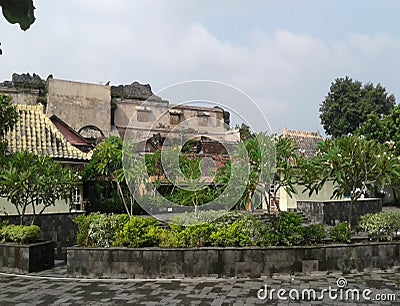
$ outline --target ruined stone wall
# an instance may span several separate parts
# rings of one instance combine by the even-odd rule
[[[154,134],[159,133],[164,136],[177,126],[180,128],[174,131],[178,138],[182,129],[192,130],[192,133],[203,133],[220,140],[224,140],[226,131],[224,126],[223,111],[218,108],[210,108],[191,106],[180,106],[176,107],[165,102],[145,101],[137,99],[114,99],[113,102],[116,106],[114,114],[114,123],[122,137],[125,135],[125,131],[129,124],[129,137],[139,140],[143,139]],[[185,121],[192,118],[196,118],[196,120]]]
[[[47,110],[46,114],[50,117],[54,114],[77,131],[86,126],[91,125],[100,129],[107,137],[111,128],[111,95],[109,86],[61,80],[53,79],[48,79],[48,89]]]
[[[36,105],[39,97],[39,90],[37,89],[19,89],[6,87],[4,86],[0,86],[0,95],[4,95],[9,96],[12,98],[12,102],[15,104],[30,105]]]

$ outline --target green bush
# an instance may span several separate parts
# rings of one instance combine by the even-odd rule
[[[349,223],[340,223],[336,225],[330,230],[330,238],[335,242],[351,243],[351,230],[348,224]]]
[[[158,228],[159,222],[158,220],[151,218],[135,217],[131,217],[128,222],[124,224],[123,229],[116,233],[114,243],[113,241],[113,246],[140,247],[158,246],[161,229]]]
[[[237,216],[235,220],[231,224],[227,221],[223,219],[216,223],[216,231],[213,232],[210,237],[214,246],[263,246],[269,244],[267,240],[268,226],[258,217],[242,214]]]
[[[201,223],[203,224],[191,225],[180,228],[176,227],[172,229],[172,237],[171,246],[176,247],[202,247],[211,245],[211,239],[210,237],[213,232],[215,228],[215,225],[211,223]]]
[[[326,238],[326,233],[323,225],[319,224],[311,224],[311,225],[303,227],[302,232],[303,230],[303,243],[308,245],[321,243],[324,238]]]
[[[303,239],[302,221],[302,217],[296,213],[290,212],[281,212],[278,216],[271,218],[271,227],[268,236],[269,245],[284,245],[289,246],[302,244],[301,243]]]
[[[39,227],[35,225],[28,226],[20,225],[7,225],[0,228],[0,241],[5,242],[12,242],[16,243],[23,244],[33,243],[41,239],[41,231]]]
[[[394,212],[382,212],[375,214],[367,214],[361,217],[358,226],[359,229],[368,233],[369,237],[374,240],[383,241],[391,241],[393,237],[393,234],[398,232],[400,228],[400,213]]]
[[[128,222],[129,218],[128,216],[123,214],[119,215],[107,215],[95,213],[87,216],[82,215],[75,218],[74,221],[78,226],[77,241],[78,245],[90,246],[97,247],[110,247],[114,241],[116,233],[117,233],[123,229],[124,224]]]

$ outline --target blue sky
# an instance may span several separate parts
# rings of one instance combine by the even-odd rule
[[[251,97],[264,113],[273,131],[279,133],[284,128],[324,132],[319,119],[318,107],[335,78],[349,76],[362,82],[380,83],[400,100],[399,80],[400,62],[400,28],[398,24],[400,8],[400,1],[338,0],[320,1],[226,1],[186,1],[76,0],[34,0],[37,20],[27,32],[20,31],[17,25],[10,25],[0,18],[0,40],[2,44],[3,54],[0,58],[0,80],[10,79],[13,72],[35,72],[45,79],[49,73],[56,78],[97,83],[111,81],[111,85],[136,81],[150,84],[155,92],[179,82],[202,79],[226,83],[241,90]],[[250,123],[253,118],[246,118]]]

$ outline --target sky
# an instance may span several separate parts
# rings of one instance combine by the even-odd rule
[[[50,0],[34,0],[36,21],[26,32],[0,18],[0,40],[3,54],[0,58],[0,81],[10,80],[13,73],[36,73],[45,79],[51,73],[54,78],[92,83],[130,84],[134,81],[150,84],[154,94],[173,84],[194,80],[207,80],[221,82],[237,88],[250,97],[263,113],[273,132],[279,133],[285,128],[299,130],[323,132],[319,117],[319,106],[329,91],[330,84],[337,78],[348,76],[363,83],[379,83],[400,100],[399,76],[400,68],[400,28],[398,24],[400,8],[400,0],[326,0],[266,1],[222,0],[217,1],[201,0],[159,0],[145,1],[123,0]],[[246,121],[258,120],[250,114]]]

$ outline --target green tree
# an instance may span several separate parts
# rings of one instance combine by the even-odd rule
[[[265,133],[261,132],[244,141],[244,145],[240,145],[235,148],[233,155],[233,162],[232,160],[226,165],[226,169],[222,169],[218,176],[219,183],[228,183],[232,169],[232,165],[236,172],[246,176],[248,175],[243,182],[240,175],[236,176],[239,180],[237,183],[238,186],[246,185],[245,190],[242,195],[237,204],[236,208],[246,208],[248,211],[252,209],[251,199],[257,190],[260,194],[265,194],[267,186],[269,186],[272,181],[275,168],[275,144],[272,138]]]
[[[121,202],[122,202],[128,215],[133,216],[134,198],[134,194],[139,186],[148,177],[145,165],[142,159],[136,158],[132,150],[127,149],[123,151],[123,141],[118,137],[113,136],[106,139],[106,140],[96,147],[91,160],[84,172],[84,177],[86,181],[95,180],[101,178],[111,183],[111,185],[117,193]],[[133,186],[130,193],[128,188]]]
[[[400,106],[396,105],[390,112],[390,113],[384,116],[378,116],[377,114],[373,113],[370,114],[367,119],[356,132],[357,135],[364,136],[366,139],[375,140],[381,143],[387,143],[392,146],[397,155],[400,155],[400,145],[398,145],[400,142]]]
[[[41,215],[47,207],[54,206],[56,201],[62,199],[66,200],[70,198],[71,193],[76,185],[76,179],[72,171],[55,162],[51,158],[44,156],[38,156],[32,153],[24,152],[17,152],[11,156],[5,165],[1,168],[0,173],[1,182],[0,187],[0,195],[7,198],[16,208],[22,225],[27,208],[31,205],[33,214],[32,223],[33,224],[37,215]],[[42,206],[38,214],[36,208],[40,205]]]
[[[33,5],[33,0],[0,0],[0,6],[2,10],[3,15],[8,22],[12,24],[18,23],[21,29],[25,31],[30,28],[30,26],[35,22],[34,11],[35,7]],[[0,48],[0,55],[2,55],[2,51]]]
[[[235,129],[239,129],[240,136],[240,140],[243,141],[243,142],[255,137],[255,136],[250,127],[244,123],[242,123],[241,126],[237,125],[236,124]]]
[[[329,139],[319,143],[317,146],[317,156],[313,159],[308,161],[302,183],[311,194],[320,190],[327,181],[333,182],[334,188],[332,198],[340,198],[344,196],[350,196],[350,201],[349,214],[348,221],[351,228],[353,224],[353,215],[354,205],[366,189],[372,187],[377,184],[384,186],[389,185],[398,180],[400,176],[400,163],[398,158],[388,146],[378,143],[373,140],[368,140],[361,137],[353,136],[344,136],[337,139]]]
[[[296,147],[294,142],[290,139],[281,136],[275,138],[276,158],[276,164],[273,178],[273,182],[274,188],[272,192],[268,188],[268,194],[270,198],[272,198],[278,209],[280,212],[279,202],[277,198],[277,194],[280,189],[285,190],[289,196],[298,191],[294,187],[298,180],[298,175],[300,175],[300,169],[298,163],[299,157],[296,152]],[[268,210],[270,209],[269,205],[270,201],[267,201],[268,205]]]
[[[326,133],[334,138],[354,133],[355,130],[359,128],[362,123],[366,121],[369,114],[374,113],[378,115],[389,113],[394,106],[395,102],[395,97],[387,93],[385,88],[379,84],[375,86],[370,83],[363,86],[361,82],[353,80],[347,76],[344,78],[338,78],[332,83],[328,94],[320,106],[320,119]]]
[[[18,113],[14,105],[11,104],[11,98],[0,94],[0,164],[7,150],[7,143],[4,138],[6,133],[14,126],[18,119]]]
[[[4,17],[9,23],[13,24],[18,23],[21,29],[25,31],[30,28],[30,26],[34,23],[35,19],[34,14],[34,10],[35,8],[32,0],[0,0],[0,5],[2,8],[2,12]]]

